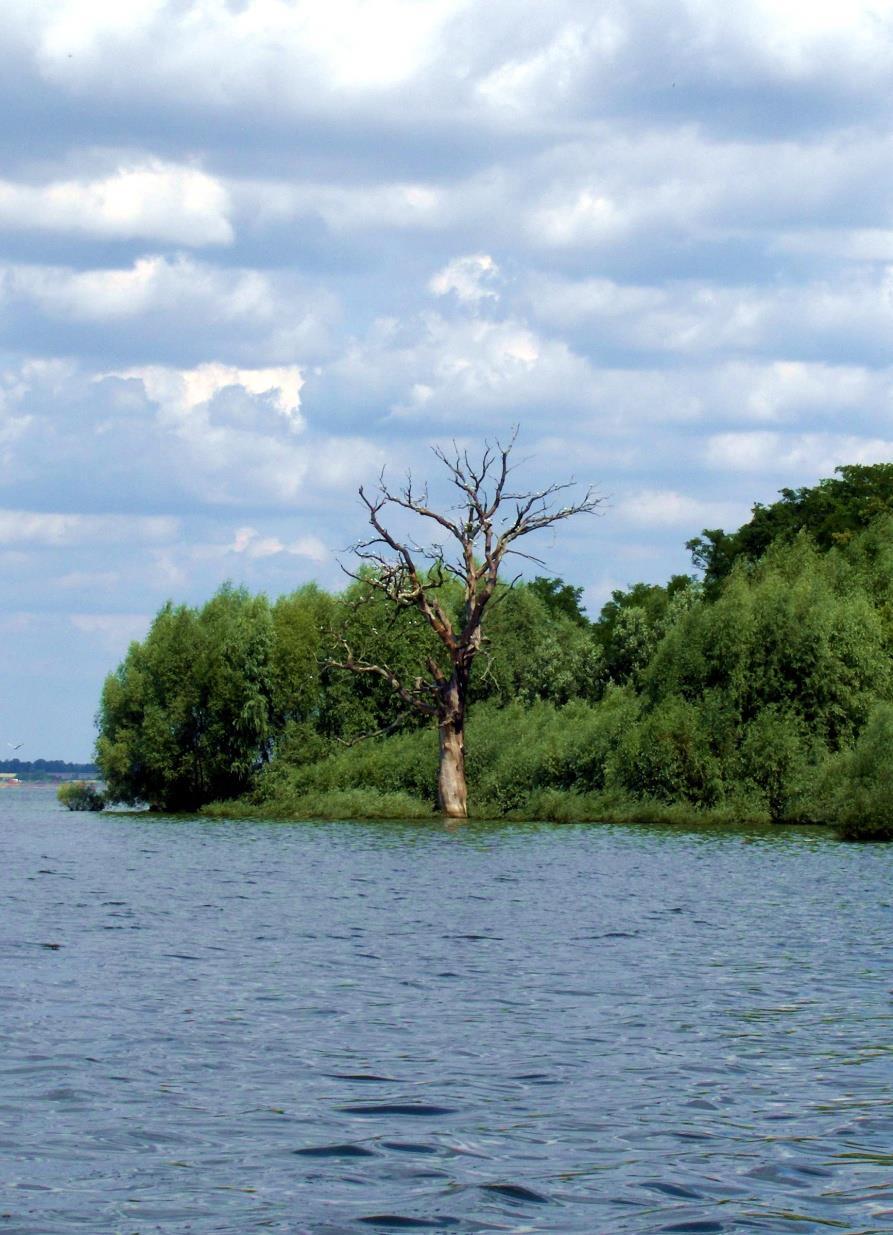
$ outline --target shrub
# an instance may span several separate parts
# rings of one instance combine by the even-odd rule
[[[850,841],[893,841],[893,705],[884,703],[875,707],[853,750],[844,752],[828,763],[819,796],[826,802],[827,821],[835,824],[840,838]]]
[[[61,784],[57,791],[58,801],[72,811],[101,811],[105,805],[105,800],[103,796],[91,783],[84,781],[71,781]]]

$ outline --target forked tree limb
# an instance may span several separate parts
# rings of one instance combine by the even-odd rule
[[[604,500],[590,487],[579,500],[556,503],[576,485],[571,481],[551,484],[537,490],[520,491],[508,484],[515,468],[510,458],[518,436],[515,428],[506,444],[486,442],[479,461],[453,442],[450,454],[440,445],[432,449],[459,495],[458,504],[445,513],[432,505],[427,484],[416,486],[410,473],[401,489],[389,488],[382,470],[375,494],[359,489],[374,535],[354,545],[354,553],[369,571],[345,573],[386,597],[397,608],[416,608],[445,648],[454,672],[449,676],[431,659],[427,666],[433,681],[409,690],[388,667],[352,658],[334,663],[355,673],[372,673],[387,681],[403,703],[439,716],[458,672],[466,682],[471,663],[482,645],[481,625],[486,608],[498,591],[501,567],[508,556],[518,556],[542,566],[540,559],[516,547],[520,539],[582,513],[595,513]],[[441,528],[458,551],[453,557],[439,542],[426,549],[396,535],[387,524],[386,512],[391,509],[404,511]],[[460,621],[455,623],[439,594],[449,576],[463,587]],[[434,702],[419,698],[422,690],[429,692]]]
[[[535,556],[516,547],[518,540],[582,513],[594,513],[603,502],[590,487],[580,500],[557,503],[573,486],[573,482],[551,484],[539,490],[516,491],[508,484],[515,467],[509,460],[518,434],[516,428],[506,445],[485,443],[479,462],[453,442],[452,454],[439,446],[433,448],[460,500],[445,513],[432,505],[427,484],[417,488],[409,474],[401,489],[390,489],[382,472],[374,495],[358,490],[374,534],[354,546],[355,555],[367,569],[345,573],[364,584],[368,594],[381,593],[394,607],[394,614],[409,607],[418,610],[447,653],[447,671],[431,656],[425,662],[430,679],[419,676],[408,686],[389,666],[355,657],[344,638],[339,639],[346,656],[328,665],[383,679],[407,708],[437,719],[440,737],[439,801],[446,816],[464,818],[467,814],[464,742],[465,714],[471,667],[484,642],[482,623],[487,606],[501,599],[500,572],[507,557],[516,556],[542,564]],[[453,555],[439,542],[425,550],[412,539],[401,539],[388,527],[387,511],[406,512],[442,529]],[[455,621],[447,609],[442,590],[450,576],[460,584],[462,593],[461,613]]]

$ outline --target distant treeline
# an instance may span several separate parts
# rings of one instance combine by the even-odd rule
[[[28,780],[66,779],[74,777],[95,777],[97,773],[96,765],[92,763],[73,763],[60,760],[51,760],[39,759],[32,761],[23,761],[17,758],[10,760],[0,760],[0,772],[11,773],[23,781]]]
[[[733,534],[709,529],[688,544],[703,578],[679,574],[664,585],[640,583],[615,592],[593,622],[581,611],[581,590],[558,579],[541,578],[504,589],[485,616],[486,645],[475,666],[466,746],[471,809],[476,816],[569,819],[711,818],[833,824],[848,838],[893,839],[893,464],[843,468],[811,489],[783,490],[779,503],[755,506],[751,520]],[[395,612],[361,577],[336,596],[310,585],[274,602],[227,586],[200,609],[166,604],[143,642],[134,645],[102,691],[97,759],[112,798],[168,810],[193,810],[224,799],[241,799],[213,809],[275,816],[344,815],[424,817],[433,811],[437,734],[414,715],[401,716],[388,682],[373,674],[358,677],[330,666],[346,647],[409,681],[441,654],[428,626],[412,611]],[[445,604],[458,603],[447,579],[441,594]]]

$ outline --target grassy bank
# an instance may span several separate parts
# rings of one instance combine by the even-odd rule
[[[694,807],[690,804],[635,800],[606,794],[541,790],[533,793],[512,810],[502,810],[497,803],[482,800],[470,802],[469,818],[481,821],[537,821],[559,823],[625,823],[714,824],[720,826],[746,823],[764,825],[771,823],[768,812],[730,804],[710,809]],[[203,808],[201,813],[209,817],[278,820],[399,820],[431,821],[440,817],[430,801],[401,792],[385,792],[372,788],[324,790],[258,801],[247,799],[213,803]]]
[[[893,838],[893,792],[889,775],[893,740],[893,708],[881,708],[874,715],[854,748],[833,754],[806,739],[796,746],[774,717],[757,753],[729,742],[721,759],[716,752],[717,725],[708,726],[700,711],[675,701],[672,707],[646,713],[632,691],[616,690],[595,705],[576,702],[560,707],[542,702],[501,708],[485,703],[474,711],[468,727],[468,774],[470,817],[482,820],[536,820],[559,823],[584,822],[706,824],[817,824],[833,826],[844,839],[873,841]],[[304,760],[277,760],[266,769],[250,796],[206,805],[203,812],[214,817],[273,819],[378,819],[427,821],[437,817],[433,791],[437,773],[437,734],[427,727],[348,747],[306,743]]]

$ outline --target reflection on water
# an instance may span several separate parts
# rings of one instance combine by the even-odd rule
[[[0,1159],[7,1188],[0,1225],[4,1234],[281,1232],[326,1235],[407,1230],[473,1232],[879,1232],[893,1230],[893,973],[889,952],[892,848],[840,846],[818,832],[729,833],[629,827],[476,827],[242,824],[64,813],[47,791],[25,788],[0,795],[0,991],[4,1048],[0,1062]]]

